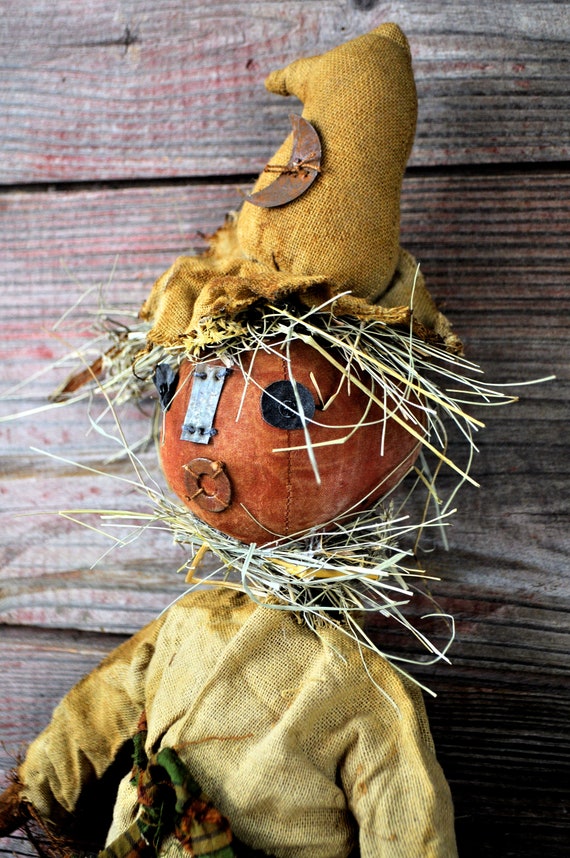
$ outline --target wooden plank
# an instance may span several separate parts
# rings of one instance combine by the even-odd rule
[[[567,401],[569,178],[565,173],[538,172],[532,175],[509,172],[494,176],[409,174],[403,198],[402,242],[416,253],[436,297],[467,341],[469,354],[482,363],[493,381],[522,380],[555,371],[557,382],[521,390],[521,403],[483,414],[489,426],[481,435],[474,473],[482,488],[462,490],[446,553],[435,538],[434,551],[420,558],[441,581],[432,583],[430,593],[457,621],[451,666],[414,666],[413,673],[439,695],[427,704],[438,753],[454,793],[461,858],[532,858],[541,852],[559,858],[566,855],[568,834],[562,786],[568,771],[567,723],[568,703],[568,496]],[[127,464],[107,464],[115,479],[100,477],[29,451],[31,446],[98,468],[110,445],[89,429],[82,405],[0,425],[0,623],[0,667],[3,677],[0,698],[0,770],[7,771],[21,747],[41,729],[60,696],[126,634],[150,620],[184,588],[175,572],[184,557],[167,535],[151,531],[90,569],[109,543],[101,537],[57,516],[14,517],[14,513],[90,507],[144,509],[144,498],[115,478],[133,476]],[[85,189],[76,192],[4,193],[0,213],[0,267],[4,284],[0,338],[3,390],[46,365],[86,338],[85,328],[65,320],[54,337],[51,327],[90,287],[109,281],[109,299],[124,306],[138,306],[150,284],[179,252],[203,246],[202,231],[211,232],[240,200],[240,186],[176,185],[147,188]],[[53,370],[1,402],[2,413],[39,406],[61,378],[62,370]],[[371,629],[378,644],[397,655],[418,656],[410,636],[376,621]],[[149,415],[127,407],[123,421],[131,439],[143,437],[149,427]],[[419,600],[408,612],[441,645],[446,638],[441,623],[420,619],[429,607]],[[0,842],[0,854],[32,855],[33,851],[18,835]],[[152,448],[141,457],[160,481]],[[84,298],[83,308],[92,313],[97,304],[95,291]]]
[[[65,0],[35,0],[25,5],[2,3],[0,117],[0,184],[251,174],[259,171],[289,130],[288,114],[299,107],[295,100],[285,102],[264,92],[263,81],[268,72],[297,58],[321,52],[389,20],[397,20],[408,34],[413,50],[420,102],[420,117],[412,165],[433,165],[565,160],[568,156],[570,8],[558,2],[437,2],[381,3],[329,0],[308,4],[302,0],[227,3],[223,2],[175,4],[145,0],[95,0],[88,4],[71,4]]]
[[[99,283],[121,318],[139,305],[153,280],[180,253],[204,247],[204,239],[241,200],[250,174],[256,173],[288,130],[288,113],[299,106],[264,93],[264,74],[298,56],[317,53],[389,19],[399,21],[411,40],[420,101],[418,133],[402,200],[402,243],[418,257],[431,289],[491,381],[504,382],[557,373],[557,381],[520,390],[520,404],[486,411],[473,473],[482,488],[463,487],[445,552],[437,533],[425,542],[419,561],[441,580],[426,583],[429,598],[414,598],[407,616],[442,647],[449,631],[440,619],[429,618],[432,597],[457,623],[450,664],[414,665],[412,673],[439,695],[426,701],[438,753],[453,792],[461,858],[565,856],[567,852],[569,578],[568,573],[568,300],[570,217],[570,178],[561,162],[568,158],[569,6],[555,2],[376,3],[363,0],[211,3],[128,0],[82,4],[33,0],[24,8],[0,1],[0,277],[2,281],[0,325],[0,414],[41,407],[67,370],[48,365],[89,338],[88,324],[73,320],[96,315]],[[117,446],[91,428],[82,404],[0,423],[0,777],[45,723],[59,698],[112,647],[152,618],[185,588],[177,571],[186,556],[167,533],[152,529],[96,561],[112,544],[103,535],[56,514],[58,509],[149,509],[128,462],[106,459]],[[399,657],[418,658],[418,648],[409,634],[376,618],[369,630],[380,646]],[[147,436],[152,408],[125,407],[120,418],[131,442]],[[34,850],[19,835],[0,841],[0,855],[33,855]],[[162,484],[154,449],[139,452],[152,477]],[[82,516],[91,528],[102,528],[98,515]],[[79,300],[82,306],[70,317],[61,318]],[[445,476],[440,489],[449,492],[453,481]],[[39,372],[24,388],[13,386]],[[104,429],[117,431],[110,415]]]
[[[420,261],[433,293],[451,316],[474,357],[504,381],[509,347],[517,355],[508,368],[509,377],[528,378],[529,365],[547,366],[552,357],[539,354],[546,335],[554,352],[554,365],[564,373],[563,355],[555,356],[566,341],[568,326],[568,233],[570,229],[570,179],[566,173],[519,174],[515,172],[491,176],[407,176],[402,199],[402,242]],[[85,299],[75,318],[96,312],[99,283],[104,286],[108,303],[119,308],[138,309],[155,278],[179,255],[204,246],[203,233],[213,232],[223,221],[226,211],[238,208],[248,185],[186,185],[39,193],[6,193],[0,211],[0,254],[3,282],[2,303],[10,312],[4,320],[0,354],[4,369],[1,382],[8,385],[32,374],[69,350],[66,340],[82,342],[69,324],[50,335],[49,331],[76,302]],[[52,374],[35,393],[44,395],[58,382]]]
[[[568,687],[529,686],[526,671],[493,681],[488,678],[482,684],[454,677],[439,688],[440,696],[434,704],[428,702],[428,710],[439,758],[450,782],[456,810],[456,829],[460,855],[467,858],[503,856],[534,858],[543,852],[562,857],[567,849],[568,835],[566,814],[568,771],[568,744],[565,726],[568,714]]]
[[[479,360],[493,381],[524,380],[556,372],[558,381],[521,390],[521,403],[482,414],[489,428],[481,433],[474,474],[482,490],[464,489],[458,500],[459,510],[449,534],[450,550],[425,559],[442,580],[434,590],[452,612],[458,599],[472,600],[475,616],[485,612],[485,605],[517,606],[521,619],[513,635],[522,642],[529,626],[536,626],[536,664],[540,663],[540,637],[547,627],[531,611],[568,609],[566,511],[568,507],[567,404],[568,281],[569,179],[565,174],[522,175],[509,173],[495,176],[408,176],[403,199],[402,241],[416,253],[437,298],[466,338],[470,355]],[[152,531],[89,568],[109,546],[108,540],[54,515],[14,518],[14,513],[91,508],[148,510],[144,496],[117,478],[132,479],[132,468],[124,462],[105,466],[116,478],[108,479],[29,451],[32,446],[90,467],[99,467],[113,445],[90,429],[82,405],[0,424],[3,571],[1,577],[0,616],[4,622],[130,632],[152,618],[184,586],[175,573],[184,556],[167,535]],[[110,280],[110,301],[137,308],[152,281],[181,252],[204,244],[199,231],[212,232],[241,198],[238,186],[173,186],[33,194],[5,193],[0,225],[5,311],[0,327],[3,389],[42,369],[69,349],[68,341],[85,344],[85,328],[67,322],[52,336],[52,325],[92,286]],[[2,413],[41,406],[65,373],[53,370],[1,402]],[[151,409],[140,412],[132,406],[122,416],[130,441],[144,437],[149,430]],[[144,463],[161,484],[153,449],[142,455]],[[94,291],[77,312],[94,312],[97,303]],[[111,418],[104,425],[113,432]]]

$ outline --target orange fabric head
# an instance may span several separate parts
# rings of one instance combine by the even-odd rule
[[[171,488],[197,516],[215,528],[246,543],[266,544],[278,537],[290,537],[368,506],[391,489],[413,465],[421,442],[387,413],[395,404],[387,397],[385,410],[354,383],[347,380],[321,353],[297,340],[290,346],[290,370],[284,352],[262,351],[245,355],[244,370],[251,375],[247,379],[237,366],[227,375],[218,403],[208,444],[181,439],[182,426],[193,422],[188,406],[193,388],[195,364],[183,363],[176,393],[165,417],[160,449],[162,465]],[[290,378],[295,379],[320,478],[318,483],[307,451],[305,436]],[[419,408],[412,406],[415,432],[422,432],[423,422]],[[385,391],[375,390],[375,397],[384,402]],[[360,381],[369,386],[371,380],[363,376]]]

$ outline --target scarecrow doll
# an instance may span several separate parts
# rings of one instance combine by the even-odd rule
[[[319,56],[301,59],[267,77],[269,91],[300,98],[303,115],[291,117],[292,132],[269,162],[237,215],[230,215],[201,256],[182,257],[156,282],[129,337],[117,341],[100,366],[99,389],[111,391],[135,342],[135,377],[154,381],[161,406],[157,447],[171,494],[149,487],[158,520],[167,522],[176,540],[189,548],[187,568],[192,587],[148,626],[113,652],[61,700],[49,725],[31,745],[0,800],[0,834],[40,826],[47,834],[47,851],[57,855],[93,854],[81,838],[86,795],[111,794],[115,808],[109,830],[99,830],[103,858],[266,855],[287,858],[451,858],[456,855],[451,795],[436,758],[419,686],[367,636],[365,620],[371,613],[410,627],[404,611],[419,573],[407,540],[416,524],[408,522],[402,480],[426,488],[438,523],[448,514],[433,490],[435,474],[442,466],[469,480],[467,472],[447,457],[447,422],[459,428],[469,447],[476,422],[462,409],[466,391],[483,402],[494,394],[470,381],[460,342],[428,294],[414,258],[399,246],[399,191],[416,128],[416,97],[408,42],[397,25],[387,24]],[[200,578],[200,561],[207,550],[220,561],[216,572]],[[116,770],[126,748],[132,756],[126,770]],[[442,654],[417,632],[434,657]]]

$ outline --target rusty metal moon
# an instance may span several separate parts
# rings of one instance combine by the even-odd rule
[[[283,166],[268,164],[264,171],[279,173],[278,178],[269,185],[261,190],[246,196],[247,201],[257,206],[270,208],[284,205],[302,195],[312,184],[320,173],[320,165],[322,152],[320,140],[316,130],[305,118],[291,113],[290,118],[293,130],[293,144],[291,156],[288,163]]]

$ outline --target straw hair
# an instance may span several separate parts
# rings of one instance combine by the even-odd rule
[[[318,633],[321,623],[337,625],[365,648],[376,648],[364,634],[359,618],[373,610],[407,628],[436,659],[446,654],[423,638],[406,618],[405,610],[415,590],[426,578],[413,556],[424,529],[436,527],[445,545],[445,529],[458,488],[465,480],[474,481],[468,472],[475,449],[474,435],[484,424],[471,413],[471,406],[504,404],[515,399],[482,383],[480,369],[463,358],[416,338],[410,328],[398,330],[376,321],[365,323],[353,317],[336,317],[327,305],[309,310],[295,303],[281,306],[265,305],[236,319],[236,330],[214,349],[200,352],[199,358],[182,346],[141,350],[131,366],[133,343],[142,343],[148,325],[133,329],[114,347],[110,376],[95,381],[81,394],[95,398],[102,395],[113,412],[126,394],[126,379],[136,379],[139,397],[153,391],[152,374],[158,363],[166,362],[175,368],[183,361],[216,360],[243,371],[245,355],[253,356],[261,350],[282,347],[300,338],[337,366],[347,384],[363,387],[370,399],[382,404],[389,393],[396,404],[389,415],[410,428],[422,450],[404,492],[360,512],[353,510],[302,535],[273,540],[264,546],[242,544],[196,518],[186,507],[170,498],[144,471],[135,453],[119,438],[136,472],[130,484],[147,497],[152,507],[146,515],[125,510],[103,511],[103,531],[112,537],[114,546],[139,537],[150,527],[164,528],[189,551],[181,568],[192,587],[214,583],[246,592],[253,601],[299,614]],[[465,462],[455,462],[448,456],[448,426],[464,439]],[[443,495],[438,488],[438,477],[443,469],[456,473],[456,486]],[[406,516],[412,494],[421,497],[419,519],[409,520]],[[214,572],[203,573],[200,562],[208,552],[220,561]],[[411,419],[410,402],[416,403],[422,400],[425,425]],[[313,454],[310,422],[301,445],[309,458]],[[87,510],[61,512],[77,521]],[[453,638],[452,619],[444,617]],[[346,434],[359,429],[347,425]],[[117,526],[128,535],[118,536]],[[363,376],[373,381],[363,385]],[[246,372],[245,383],[253,383]]]

